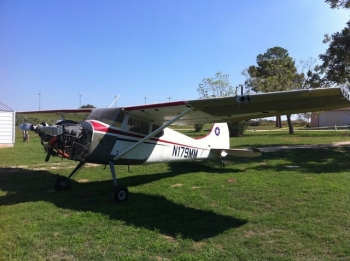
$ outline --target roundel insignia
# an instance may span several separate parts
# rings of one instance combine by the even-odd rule
[[[221,128],[217,127],[215,129],[215,135],[218,136],[220,135],[220,129]]]

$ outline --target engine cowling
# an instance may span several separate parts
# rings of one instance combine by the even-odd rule
[[[48,161],[51,156],[56,156],[72,160],[79,161],[85,160],[89,154],[89,150],[91,143],[93,129],[91,124],[87,122],[83,122],[79,123],[70,121],[62,121],[54,125],[50,125],[43,123],[38,125],[24,124],[20,125],[20,129],[24,131],[31,130],[35,132],[40,136],[41,140],[41,144],[43,145],[44,149],[47,154],[45,160]]]

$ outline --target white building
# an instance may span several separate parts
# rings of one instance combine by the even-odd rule
[[[7,147],[13,147],[15,142],[15,112],[11,109],[2,103],[0,101],[0,148]]]
[[[311,118],[311,127],[317,127],[338,126],[350,125],[350,108],[343,108],[345,109],[340,109],[331,111],[313,112]]]

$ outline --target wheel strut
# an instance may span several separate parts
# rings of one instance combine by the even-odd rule
[[[129,192],[126,186],[120,185],[118,185],[116,173],[113,161],[109,161],[109,165],[113,180],[114,186],[113,193],[113,197],[116,202],[122,202],[127,200],[129,195]]]
[[[60,176],[57,179],[55,183],[55,190],[58,191],[66,190],[70,189],[71,182],[70,181],[77,173],[85,164],[86,163],[85,161],[81,161],[73,170],[68,177]]]

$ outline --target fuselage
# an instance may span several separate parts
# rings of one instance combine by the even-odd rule
[[[166,162],[173,161],[198,160],[208,158],[210,151],[210,146],[203,139],[195,139],[173,130],[169,128],[165,128],[160,134],[142,143],[135,149],[129,152],[115,162],[115,164],[123,165],[124,164],[140,164]],[[90,152],[86,160],[90,162],[105,164],[112,160],[121,153],[138,142],[147,135],[136,131],[125,131],[98,121],[90,120],[85,123],[91,124],[93,132],[91,141]]]
[[[131,116],[120,108],[105,108],[103,109],[96,109],[88,116],[86,120],[79,123],[70,121],[63,121],[52,126],[40,126],[37,131],[41,137],[44,146],[49,155],[60,156],[71,160],[88,162],[100,164],[108,164],[111,162],[118,165],[129,165],[153,163],[191,160],[200,160],[215,156],[211,152],[212,148],[219,147],[224,149],[229,147],[229,137],[227,123],[215,124],[211,132],[206,136],[202,138],[192,138],[165,126]]]

